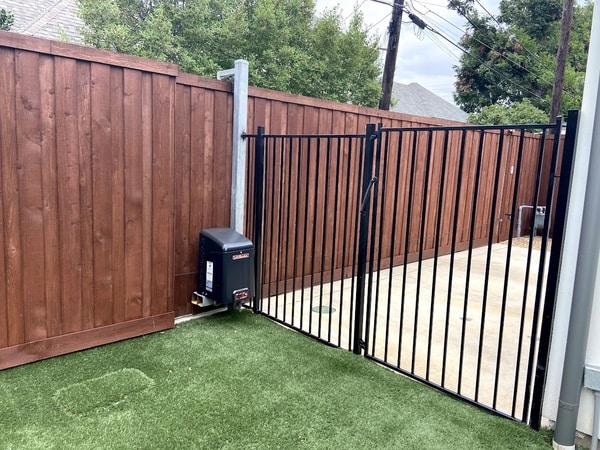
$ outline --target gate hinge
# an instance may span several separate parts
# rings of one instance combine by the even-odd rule
[[[366,343],[363,339],[359,339],[359,347],[364,350],[366,349]]]

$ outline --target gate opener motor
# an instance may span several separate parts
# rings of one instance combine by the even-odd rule
[[[192,303],[201,306],[221,305],[225,306],[239,308],[243,302],[251,299],[255,295],[254,276],[254,247],[251,241],[231,228],[212,228],[200,231],[197,290],[194,294]]]

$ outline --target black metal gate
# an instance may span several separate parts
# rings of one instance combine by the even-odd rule
[[[577,118],[575,111],[568,116],[566,137],[561,140],[561,124],[541,125],[411,128],[378,128],[368,124],[365,135],[266,135],[261,127],[256,135],[249,136],[249,147],[254,149],[249,175],[254,188],[247,191],[254,216],[248,219],[257,250],[257,292],[253,310],[328,344],[347,349],[495,413],[539,427],[542,395]]]

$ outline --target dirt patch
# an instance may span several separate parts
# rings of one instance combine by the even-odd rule
[[[512,244],[518,247],[529,248],[529,236],[523,236],[518,238],[513,238]],[[542,236],[534,236],[533,241],[532,248],[537,250],[541,249],[542,241]],[[547,247],[549,250],[551,243],[551,239],[548,239]]]

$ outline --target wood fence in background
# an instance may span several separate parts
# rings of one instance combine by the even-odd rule
[[[172,327],[176,316],[192,313],[191,296],[196,287],[198,236],[200,229],[229,226],[233,92],[229,83],[181,73],[175,65],[0,31],[0,274],[0,369]],[[446,121],[426,119],[250,87],[248,133],[265,124],[268,133],[363,133],[367,123],[382,123],[386,126],[449,125]]]

